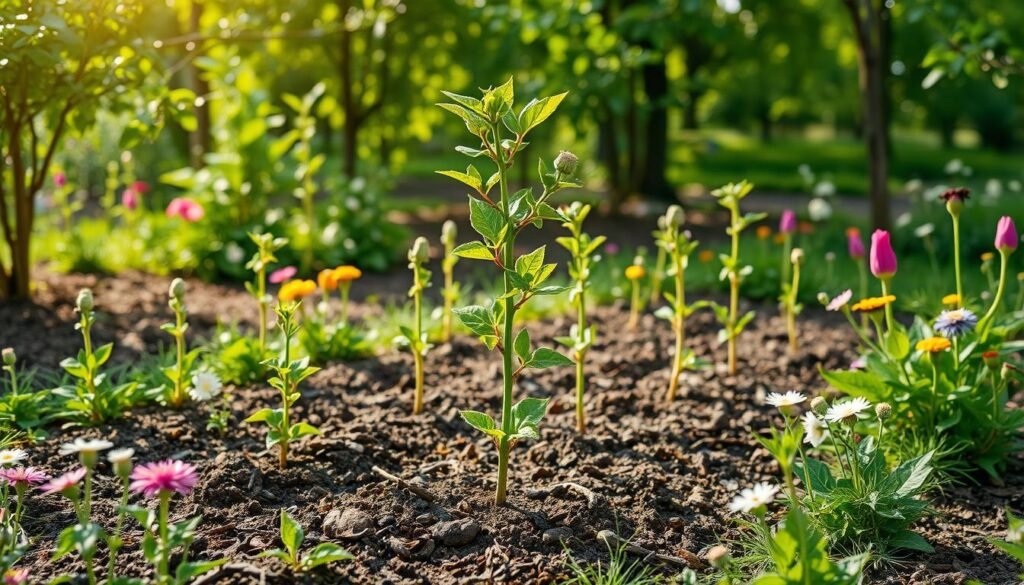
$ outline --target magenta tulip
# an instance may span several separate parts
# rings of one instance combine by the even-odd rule
[[[862,259],[866,253],[864,244],[859,231],[855,229],[851,229],[847,231],[848,247],[850,257],[856,260]]]
[[[883,230],[876,230],[872,235],[870,255],[870,268],[872,273],[877,277],[881,279],[891,278],[897,271],[897,259],[891,244],[890,232]]]
[[[995,241],[995,247],[1002,253],[1011,253],[1018,247],[1019,241],[1014,222],[1009,216],[1003,216],[998,223]]]
[[[121,201],[122,205],[127,209],[133,211],[138,207],[140,193],[135,190],[134,187],[129,187],[124,190],[122,194]]]
[[[792,234],[797,228],[797,219],[794,211],[787,209],[782,214],[780,218],[779,231],[784,234]]]

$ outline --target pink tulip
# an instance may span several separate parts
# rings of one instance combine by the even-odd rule
[[[65,173],[57,171],[53,177],[53,181],[54,185],[58,188],[63,188],[67,183],[67,178]]]
[[[876,230],[872,236],[870,255],[870,269],[875,276],[882,279],[892,277],[897,271],[897,259],[891,244],[890,233],[884,230]]]
[[[273,284],[280,284],[294,277],[298,270],[293,266],[287,266],[272,272],[268,278],[269,282]]]
[[[197,201],[184,197],[174,199],[167,205],[166,212],[167,217],[179,217],[188,222],[196,222],[203,218],[205,213],[203,207]]]
[[[121,199],[122,206],[131,211],[133,211],[139,206],[140,193],[135,190],[134,187],[128,187],[123,191]]]
[[[139,194],[143,194],[151,190],[147,182],[137,180],[132,183],[131,188]]]
[[[995,246],[1001,253],[1011,253],[1018,247],[1019,241],[1014,222],[1009,216],[1003,216],[998,223],[995,241]]]
[[[866,253],[864,244],[859,231],[855,229],[847,230],[848,248],[850,257],[856,260],[862,259]]]
[[[784,234],[792,234],[797,228],[797,221],[795,212],[791,210],[787,209],[782,214],[780,218],[779,231]]]

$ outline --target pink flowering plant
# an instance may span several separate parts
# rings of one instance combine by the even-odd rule
[[[184,585],[196,577],[227,562],[227,558],[210,561],[188,561],[189,548],[202,518],[196,517],[175,523],[170,523],[170,503],[174,495],[186,496],[191,493],[198,482],[198,473],[192,465],[179,460],[166,460],[137,466],[131,471],[129,489],[145,498],[158,500],[156,510],[135,506],[127,507],[128,513],[137,520],[144,530],[142,545],[143,556],[154,568],[154,582],[158,585]],[[180,559],[172,574],[171,561],[174,551],[180,551]]]
[[[94,296],[90,289],[81,289],[75,303],[79,318],[76,328],[81,334],[83,346],[76,357],[63,360],[60,365],[73,378],[73,383],[64,385],[54,390],[53,394],[63,399],[62,412],[58,415],[80,425],[96,425],[121,416],[137,399],[138,383],[115,384],[100,368],[110,359],[113,348],[112,342],[94,349],[91,333],[96,318],[94,310]]]
[[[521,440],[538,438],[538,426],[547,409],[547,399],[530,398],[514,403],[515,381],[526,369],[573,365],[569,358],[550,348],[533,349],[528,330],[515,331],[515,313],[534,296],[562,294],[568,287],[545,283],[557,267],[552,263],[545,263],[545,246],[517,258],[514,245],[520,232],[530,226],[541,227],[544,221],[562,219],[548,201],[559,190],[581,186],[573,180],[579,163],[575,155],[564,151],[555,158],[553,171],[541,158],[538,163],[538,174],[544,189],[538,197],[530,187],[512,193],[509,188],[509,176],[517,157],[525,149],[527,135],[553,114],[566,94],[560,94],[530,101],[517,112],[514,107],[513,80],[484,91],[481,99],[444,92],[451,102],[439,105],[460,118],[478,143],[473,146],[459,146],[455,149],[472,158],[483,158],[494,163],[495,172],[485,179],[475,165],[470,164],[465,171],[439,171],[469,187],[470,223],[483,239],[462,244],[452,252],[460,257],[493,263],[502,275],[502,294],[487,306],[473,305],[456,309],[456,316],[491,349],[498,349],[502,355],[503,387],[502,413],[499,423],[486,413],[468,410],[461,413],[468,424],[492,438],[497,445],[499,454],[495,505],[506,501],[510,449]],[[491,196],[496,186],[499,195]]]
[[[277,325],[281,333],[281,353],[277,359],[266,360],[265,365],[275,373],[269,380],[269,384],[279,391],[282,406],[276,409],[262,408],[244,420],[248,423],[263,422],[268,428],[266,436],[266,445],[269,450],[276,445],[279,449],[279,469],[284,470],[287,466],[290,444],[305,436],[321,434],[317,428],[305,422],[291,423],[292,408],[301,396],[298,388],[300,383],[320,369],[309,365],[309,356],[298,359],[292,359],[292,344],[301,327],[295,317],[301,301],[281,303],[276,307]]]

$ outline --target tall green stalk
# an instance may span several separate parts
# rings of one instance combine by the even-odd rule
[[[424,357],[430,346],[428,342],[426,333],[423,328],[423,312],[422,301],[423,291],[430,286],[431,272],[422,266],[429,260],[429,244],[425,238],[419,236],[414,243],[408,254],[409,266],[413,273],[413,284],[409,292],[414,301],[414,329],[410,331],[403,331],[408,340],[410,348],[414,356],[415,378],[413,414],[420,414],[423,409],[424,377]]]
[[[250,232],[248,236],[258,249],[247,263],[246,268],[252,271],[255,277],[254,282],[246,282],[246,287],[251,296],[257,301],[259,320],[259,347],[261,358],[267,350],[268,326],[268,311],[271,300],[267,293],[267,268],[278,260],[274,254],[287,244],[288,240],[284,238],[276,238],[270,233],[259,234]]]

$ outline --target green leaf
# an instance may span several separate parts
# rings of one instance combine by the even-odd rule
[[[282,509],[280,519],[280,534],[282,542],[288,550],[292,558],[296,558],[298,552],[304,539],[304,531],[300,524],[289,514]]]
[[[449,171],[434,171],[437,173],[457,180],[479,192],[482,190],[482,182],[479,175],[475,176],[457,171]]]
[[[321,543],[312,549],[303,559],[302,563],[304,569],[311,569],[334,562],[353,560],[355,556],[337,544],[331,543]]]
[[[575,364],[572,360],[557,351],[553,349],[541,347],[534,351],[528,363],[529,367],[541,369],[558,366],[569,366]]]
[[[515,272],[525,278],[530,282],[535,283],[540,275],[544,267],[545,249],[545,245],[527,254],[519,257],[515,263]]]
[[[210,561],[201,561],[183,562],[178,565],[175,572],[175,583],[184,584],[191,582],[195,578],[228,562],[228,557]]]
[[[864,397],[873,402],[885,399],[891,394],[884,382],[875,374],[866,370],[847,370],[831,371],[821,370],[821,374],[827,383],[834,388],[853,397]]]
[[[491,336],[495,335],[495,328],[492,319],[491,312],[482,306],[476,305],[472,305],[465,307],[456,308],[452,310],[459,318],[462,323],[474,333],[479,336]]]
[[[492,90],[493,95],[501,99],[505,106],[510,107],[512,106],[514,99],[514,92],[513,79],[511,76],[505,83],[497,87]]]
[[[499,211],[486,202],[476,198],[470,197],[469,201],[471,225],[476,231],[489,241],[495,243],[500,242],[504,233],[505,225],[504,219]]]
[[[475,259],[493,261],[494,256],[490,248],[481,242],[477,241],[472,241],[460,245],[452,250],[452,254],[459,257],[470,259]]]
[[[904,529],[889,539],[888,543],[890,547],[914,550],[929,553],[935,552],[933,548],[920,534],[908,529]]]
[[[504,436],[504,432],[500,429],[496,427],[495,422],[492,417],[484,413],[476,411],[464,410],[459,413],[467,423],[474,428],[498,440]]]
[[[545,415],[547,409],[548,399],[531,398],[526,398],[512,406],[512,418],[515,435],[520,437],[535,438],[539,438],[538,426]]]
[[[519,124],[522,129],[524,135],[543,122],[554,113],[567,94],[566,92],[552,96],[533,100],[524,107],[519,116]]]
[[[319,435],[322,433],[316,427],[304,422],[301,422],[294,424],[290,427],[289,432],[290,439],[297,439],[304,436],[315,435]]]
[[[530,351],[531,343],[529,331],[524,327],[516,336],[514,342],[513,347],[516,354],[523,362],[528,362],[530,359]]]
[[[897,361],[905,359],[910,354],[910,342],[907,334],[899,330],[893,330],[886,336],[885,343],[885,349],[888,354]]]

